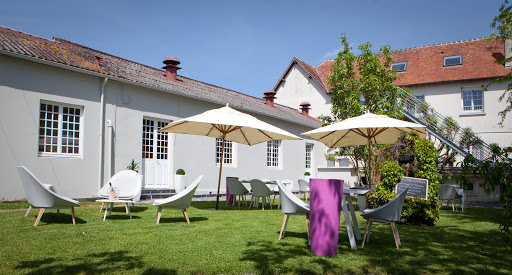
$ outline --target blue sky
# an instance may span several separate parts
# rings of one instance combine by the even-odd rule
[[[389,45],[393,50],[419,46],[485,37],[491,33],[490,24],[503,0],[430,0],[426,1],[408,0],[375,0],[325,1],[321,0],[269,1],[201,1],[197,0],[185,1],[112,1],[108,0],[68,1],[27,1],[6,1],[0,5],[0,25],[46,38],[59,37],[91,48],[154,67],[163,67],[162,61],[169,56],[176,56],[181,62],[179,74],[198,80],[258,97],[262,97],[265,90],[272,89],[293,57],[296,56],[314,66],[325,60],[334,58],[341,46],[340,35],[345,32],[353,48],[365,42],[370,42],[376,52],[381,46]]]

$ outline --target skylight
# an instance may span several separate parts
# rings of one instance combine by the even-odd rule
[[[400,62],[394,63],[391,65],[391,69],[395,69],[398,72],[403,72],[407,70],[407,61],[403,62]]]
[[[444,57],[443,66],[445,67],[449,66],[462,65],[462,55],[458,54],[460,55],[454,55],[446,56]]]

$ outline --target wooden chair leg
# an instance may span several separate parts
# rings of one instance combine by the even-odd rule
[[[398,251],[400,251],[400,248],[397,231],[396,224],[395,222],[391,222],[391,224],[392,228],[395,241],[396,245]]]
[[[37,226],[45,210],[45,208],[40,208],[39,214],[38,215],[34,224],[34,227]]]
[[[74,226],[75,224],[75,216],[74,207],[71,207],[72,218],[72,222]]]
[[[306,217],[307,229],[308,240],[308,244],[310,244],[310,214],[308,213],[306,213]]]
[[[102,203],[100,209],[100,214],[102,212],[104,205],[104,203]]]
[[[157,211],[156,225],[157,224],[158,226],[161,217],[162,207],[159,207]]]
[[[266,199],[266,197],[262,197],[262,210],[264,210]]]
[[[183,209],[183,213],[186,220],[189,225],[190,223],[189,219],[186,209]]]
[[[455,213],[456,209],[455,211],[455,206],[454,199],[452,199],[452,209]]]
[[[279,237],[278,241],[279,240],[281,240],[283,234],[285,229],[288,217],[288,216],[286,213],[284,216],[282,225]]]
[[[368,230],[369,226],[369,218],[366,223],[364,236],[363,237],[361,248],[364,248],[364,243],[365,245]]]
[[[128,214],[129,210],[128,209],[129,205],[128,207],[128,203],[125,203],[125,213]]]

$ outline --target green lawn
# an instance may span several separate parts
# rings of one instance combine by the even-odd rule
[[[156,208],[148,205],[139,206],[132,212],[133,220],[129,219],[122,207],[118,207],[104,223],[97,203],[87,203],[75,210],[77,222],[73,227],[69,210],[63,210],[58,217],[53,209],[46,212],[38,226],[34,229],[33,224],[38,211],[34,210],[25,219],[23,211],[0,212],[0,256],[3,262],[0,266],[0,274],[39,274],[43,273],[82,274],[114,273],[123,274],[181,274],[198,273],[205,274],[274,273],[365,274],[369,273],[418,274],[448,273],[469,274],[512,273],[511,250],[504,247],[498,228],[502,210],[469,208],[464,212],[453,212],[447,207],[441,211],[441,218],[434,227],[425,227],[398,225],[403,248],[399,253],[396,249],[390,225],[374,224],[371,241],[362,249],[355,251],[350,249],[342,214],[337,257],[322,257],[311,254],[307,244],[305,217],[292,216],[289,221],[286,237],[277,241],[283,216],[280,210],[267,210],[227,207],[221,202],[222,211],[211,210],[216,202],[194,202],[188,211],[191,223],[187,225],[180,211],[164,210],[160,225],[155,225]],[[2,209],[26,207],[26,204],[0,204]],[[364,219],[359,219],[360,228],[364,228]]]

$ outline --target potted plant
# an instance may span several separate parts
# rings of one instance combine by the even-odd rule
[[[136,162],[133,158],[130,163],[126,168],[126,170],[132,170],[138,173],[139,166],[137,165],[140,163]]]
[[[327,167],[333,167],[335,166],[335,162],[336,158],[334,155],[326,155],[325,158],[326,156],[327,163]]]
[[[186,188],[186,178],[185,171],[182,169],[177,169],[175,175],[175,182],[174,180],[175,186],[175,190],[177,194]]]
[[[309,182],[310,178],[310,172],[306,172],[305,171],[304,176],[305,181]]]

